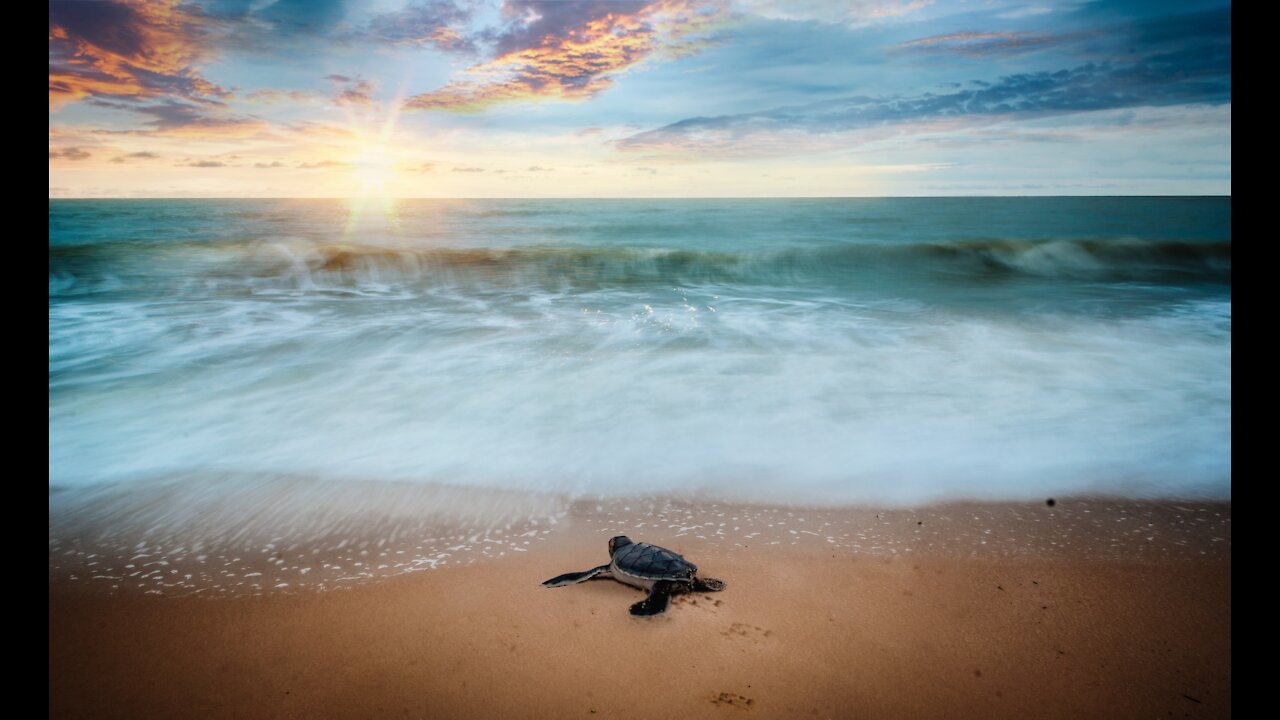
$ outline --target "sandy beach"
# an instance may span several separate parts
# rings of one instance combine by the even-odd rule
[[[56,718],[386,718],[605,717],[613,718],[1230,717],[1230,505],[1081,499],[1044,503],[953,504],[911,508],[812,509],[651,499],[573,502],[553,525],[493,553],[458,552],[455,563],[319,589],[279,583],[220,595],[174,585],[159,591],[150,583],[86,582],[86,564],[117,561],[85,550],[85,539],[50,538],[50,716]],[[610,580],[546,590],[538,583],[558,573],[589,568],[606,561],[606,539],[620,532],[682,552],[707,574],[728,581],[724,593],[678,596],[665,616],[632,618],[626,608],[643,594]],[[290,552],[305,555],[331,546],[313,541]],[[207,549],[204,563],[222,556]]]

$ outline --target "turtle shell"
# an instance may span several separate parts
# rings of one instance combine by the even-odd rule
[[[618,569],[634,576],[657,580],[689,580],[697,573],[697,567],[675,552],[647,543],[633,543],[620,548],[615,554],[613,559]]]

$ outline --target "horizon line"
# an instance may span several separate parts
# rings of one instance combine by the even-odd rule
[[[1167,194],[1065,194],[1061,195],[1039,194],[934,195],[845,195],[777,196],[393,196],[371,197],[336,196],[113,196],[49,196],[49,201],[62,200],[345,200],[349,201],[454,200],[794,200],[857,199],[973,199],[1008,198],[1231,198],[1232,194],[1190,194],[1171,193]]]

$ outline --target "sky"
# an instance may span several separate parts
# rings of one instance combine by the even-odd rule
[[[80,0],[49,2],[49,197],[674,197],[1024,195],[1230,195],[1231,5],[1215,0],[284,0]]]

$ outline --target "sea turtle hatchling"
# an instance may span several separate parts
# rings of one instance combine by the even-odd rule
[[[633,615],[656,615],[666,611],[671,595],[686,592],[719,592],[727,585],[720,579],[696,577],[697,567],[679,554],[667,549],[647,543],[635,543],[625,536],[616,536],[609,540],[610,563],[586,571],[563,574],[541,583],[545,587],[554,588],[583,582],[595,578],[610,578],[650,592],[648,598],[631,606],[630,611]]]

